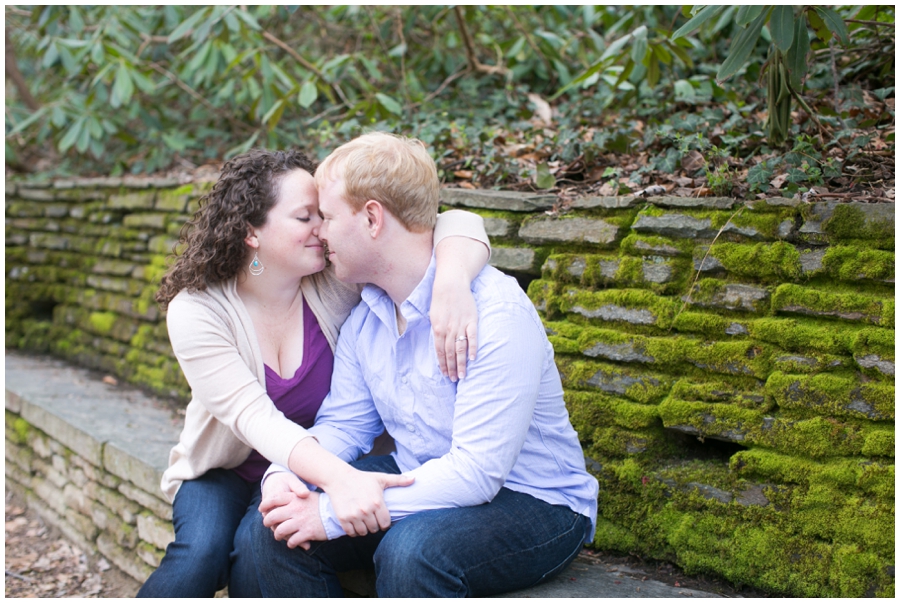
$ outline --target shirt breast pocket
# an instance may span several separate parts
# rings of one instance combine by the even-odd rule
[[[439,374],[436,376],[422,380],[422,387],[417,388],[417,413],[422,421],[432,429],[440,433],[451,434],[454,415],[456,392],[456,384]]]

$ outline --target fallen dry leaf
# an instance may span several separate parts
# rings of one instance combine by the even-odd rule
[[[780,189],[787,180],[787,174],[780,174],[772,179],[769,183],[772,187],[776,189]]]

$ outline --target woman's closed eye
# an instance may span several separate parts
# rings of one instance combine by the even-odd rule
[[[296,219],[302,222],[308,222],[312,219],[309,217],[304,217],[306,218],[300,217],[299,217]]]

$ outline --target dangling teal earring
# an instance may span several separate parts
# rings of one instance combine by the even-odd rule
[[[258,252],[256,252],[253,259],[250,264],[249,268],[249,272],[254,276],[258,276],[263,273],[265,268],[259,260],[258,257]]]

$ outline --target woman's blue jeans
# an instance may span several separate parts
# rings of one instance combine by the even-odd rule
[[[275,540],[271,531],[262,525],[261,516],[253,522],[251,532],[261,591],[265,597],[305,597],[344,596],[335,573],[356,569],[375,568],[378,597],[482,597],[530,587],[561,572],[577,555],[590,528],[590,519],[563,506],[552,505],[528,495],[503,488],[491,502],[477,506],[421,512],[397,522],[387,531],[360,537],[343,537],[331,541],[313,543],[309,551],[287,548],[286,544]],[[399,474],[393,457],[367,457],[352,464],[359,469]]]
[[[138,592],[137,597],[212,597],[227,584],[230,598],[261,596],[258,585],[249,537],[251,524],[259,517],[260,487],[259,482],[246,482],[231,470],[215,469],[194,480],[185,481],[179,489],[173,503],[173,521],[176,538],[168,547],[161,563]]]

